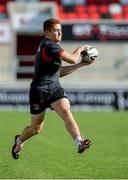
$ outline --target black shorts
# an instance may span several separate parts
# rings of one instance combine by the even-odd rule
[[[68,98],[66,94],[65,93],[63,88],[59,86],[60,87],[53,88],[55,89],[47,90],[41,87],[31,87],[30,89],[29,98],[30,108],[30,112],[33,114],[38,114],[42,112],[47,108],[50,108],[51,104],[52,103],[58,100],[58,99],[65,98],[63,97]]]

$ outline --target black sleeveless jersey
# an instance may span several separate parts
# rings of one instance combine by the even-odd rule
[[[59,78],[59,69],[61,65],[60,54],[64,51],[62,47],[61,47],[59,43],[55,42],[52,41],[46,38],[40,43],[40,44],[37,51],[35,58],[34,72],[34,76],[32,84],[39,85],[40,85],[48,81],[54,81],[54,82],[58,80]]]

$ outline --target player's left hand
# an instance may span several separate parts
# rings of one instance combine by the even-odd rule
[[[91,64],[95,61],[92,61],[86,62],[81,59],[81,61],[80,62],[82,66],[86,66]]]

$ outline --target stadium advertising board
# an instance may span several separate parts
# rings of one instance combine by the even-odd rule
[[[116,110],[128,110],[128,90],[114,90],[116,91],[111,90],[107,91],[91,90],[82,90],[84,89],[78,90],[71,90],[67,89],[66,92],[70,100],[72,107],[73,110],[82,111],[93,111],[99,110],[97,111],[111,110],[109,111]],[[24,108],[29,106],[28,101],[29,101],[28,90],[24,89],[23,90],[19,89],[0,89],[0,107],[4,107],[6,108],[12,106],[10,107],[19,108]]]
[[[126,24],[120,23],[122,24],[116,23],[101,23],[93,24],[95,23],[90,23],[86,22],[88,23],[76,24],[78,23],[72,24],[64,24],[63,27],[63,40],[88,40],[105,41],[124,41],[128,40],[128,24]]]

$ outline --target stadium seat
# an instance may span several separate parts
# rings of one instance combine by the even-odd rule
[[[119,13],[120,14],[112,14],[111,16],[113,20],[122,20],[123,19],[123,15]]]
[[[90,13],[96,13],[97,11],[97,6],[94,4],[90,5],[87,6],[87,11]]]
[[[78,19],[85,20],[89,19],[88,18],[88,14],[86,13],[80,12],[82,13],[80,13],[77,15]]]
[[[70,12],[65,15],[67,15],[67,19],[72,20],[76,19],[74,20],[76,20],[77,18],[77,14],[73,12]]]
[[[76,11],[74,12],[80,13],[84,13],[86,10],[86,6],[80,5],[76,5],[74,9]]]
[[[63,12],[58,15],[59,17],[59,19],[63,20],[67,20],[67,14]]]
[[[128,13],[127,13],[123,15],[123,19],[126,20],[128,20]]]
[[[99,13],[102,14],[102,13],[105,14],[109,13],[108,5],[102,4],[104,5],[99,5],[98,8]]]
[[[96,13],[90,13],[88,14],[89,18],[89,19],[94,20],[99,20],[100,18],[100,17],[99,13],[95,12]]]
[[[124,5],[123,7],[122,5],[122,11],[124,20],[127,20],[128,18],[128,5]]]
[[[128,5],[123,5],[122,8],[123,13],[128,13]]]

